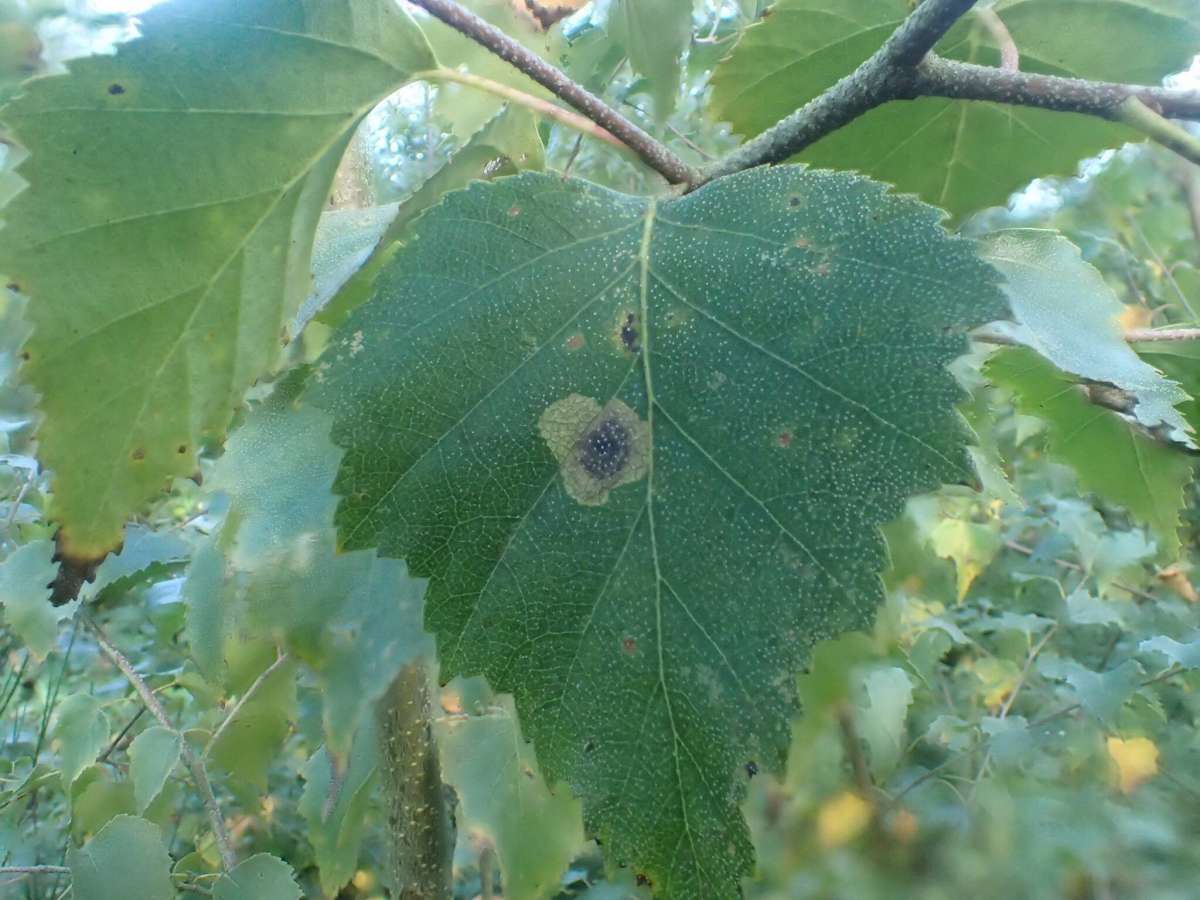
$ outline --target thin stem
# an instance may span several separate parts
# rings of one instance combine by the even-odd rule
[[[468,11],[452,0],[412,0],[415,4],[452,28],[475,41],[537,82],[611,134],[671,183],[691,185],[699,181],[698,173],[666,147],[559,70],[479,17]]]
[[[215,797],[203,761],[196,756],[188,742],[173,725],[157,697],[127,659],[109,640],[98,624],[92,620],[85,618],[85,622],[94,635],[100,650],[125,676],[157,721],[165,728],[180,735],[181,756],[192,775],[212,825],[215,840],[224,870],[233,870],[237,862],[219,805]]]
[[[1002,70],[1013,72],[1019,71],[1019,51],[1006,25],[992,7],[983,7],[975,11],[979,19],[983,22],[989,33],[1000,49]]]
[[[621,149],[628,149],[627,145],[608,131],[584,116],[543,99],[491,79],[445,67],[418,73],[414,79],[454,82],[487,92],[527,108],[559,123]]]
[[[200,760],[207,760],[209,753],[247,702],[255,695],[276,670],[289,661],[288,653],[278,653],[275,661],[260,673],[254,681],[244,692],[221,722],[206,744],[200,756]]]
[[[1192,163],[1200,164],[1200,138],[1168,119],[1153,109],[1136,95],[1129,95],[1117,106],[1114,118],[1134,128],[1148,137]]]

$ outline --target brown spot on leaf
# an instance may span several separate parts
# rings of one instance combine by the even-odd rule
[[[797,236],[793,243],[794,246],[799,249],[805,249],[809,247],[810,243],[807,238],[801,236]]]
[[[139,461],[144,460],[145,456],[145,449],[140,447],[134,449],[131,454],[131,459],[135,461]]]
[[[640,872],[635,874],[635,881],[638,886],[645,886],[652,887],[654,882],[645,874]]]
[[[629,353],[636,353],[640,348],[639,341],[640,335],[637,327],[638,323],[636,314],[630,311],[626,315],[619,328],[619,337],[622,345]]]
[[[587,341],[581,333],[575,333],[568,338],[566,342],[567,349],[573,351],[581,349]]]
[[[624,653],[631,656],[635,654],[637,649],[637,642],[635,638],[631,636],[626,636],[622,641],[622,648]]]
[[[789,430],[783,430],[777,437],[777,443],[780,448],[788,448],[791,444],[793,440],[793,433]]]
[[[181,455],[186,454],[188,449],[186,444],[180,444],[177,448],[177,453]]]
[[[514,218],[520,214],[521,210],[519,206],[515,205],[507,209],[507,214],[510,218]]]

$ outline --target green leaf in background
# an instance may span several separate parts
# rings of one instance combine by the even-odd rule
[[[58,567],[52,560],[55,552],[54,542],[47,540],[41,540],[22,545],[0,563],[0,606],[5,626],[18,636],[36,660],[42,660],[54,648],[60,622],[74,615],[79,605],[77,600],[58,607],[51,606],[49,585],[57,575]]]
[[[310,243],[339,158],[358,121],[385,95],[435,61],[419,30],[393,0],[298,4],[287,0],[180,0],[145,13],[141,39],[123,45],[116,54],[73,61],[69,75],[38,80],[0,114],[30,154],[18,171],[30,186],[8,204],[0,248],[0,269],[33,300],[27,313],[35,332],[27,344],[26,376],[42,396],[39,457],[55,473],[52,516],[61,522],[65,550],[72,557],[97,558],[119,543],[125,518],[174,476],[191,474],[200,443],[221,437],[247,386],[277,359],[280,331],[308,292]]]
[[[460,835],[495,847],[505,895],[533,900],[558,894],[563,874],[583,845],[581,806],[564,783],[552,792],[541,778],[532,749],[522,738],[511,697],[495,698],[481,714],[445,716],[437,720],[435,730],[444,779],[455,791],[460,806],[455,821]]]
[[[130,763],[129,772],[133,785],[138,812],[143,813],[159,793],[179,759],[181,750],[181,737],[178,732],[158,725],[145,730],[134,739],[129,748]]]
[[[1005,203],[1010,194],[1037,177],[1074,174],[1079,160],[1140,136],[1128,128],[1091,117],[999,104],[925,98],[882,106],[803,151],[800,158],[815,165],[855,169],[914,193],[959,217],[984,207]],[[715,70],[712,114],[748,137],[759,133],[847,75],[878,48],[912,10],[909,0],[781,0],[763,22],[748,29],[730,57]],[[1170,0],[1001,0],[993,5],[1019,49],[1021,71],[1156,85],[1165,75],[1185,69],[1200,46],[1200,26],[1190,5]],[[936,52],[948,58],[989,65],[1000,62],[995,43],[979,17],[967,16],[937,45]]]
[[[53,736],[59,746],[60,766],[64,788],[68,789],[83,770],[94,762],[109,740],[110,733],[108,723],[98,700],[90,694],[79,693],[68,696],[59,704]]]
[[[1125,306],[1114,295],[1100,273],[1081,258],[1079,248],[1053,230],[1013,229],[996,232],[983,239],[982,255],[1005,276],[1005,287],[1017,324],[1002,323],[1003,330],[1022,344],[1033,349],[1059,369],[1085,379],[1114,386],[1129,394],[1130,415],[1146,429],[1159,430],[1167,439],[1194,450],[1192,427],[1175,406],[1189,400],[1188,393],[1138,356],[1125,341],[1117,321]]]
[[[347,762],[338,779],[334,779],[332,762],[325,748],[318,750],[308,762],[303,773],[305,785],[298,809],[305,820],[319,871],[322,889],[332,896],[352,878],[356,869],[377,769],[376,732],[373,718],[369,718],[357,732]]]
[[[71,896],[75,900],[174,900],[176,893],[170,877],[171,863],[159,828],[147,820],[122,814],[111,821],[89,841],[79,848],[72,847],[67,852],[67,863],[72,875]]]
[[[732,894],[753,860],[739,806],[749,765],[781,769],[795,705],[794,674],[814,641],[869,622],[882,594],[883,541],[877,526],[896,517],[906,496],[948,481],[973,482],[964,429],[953,408],[962,393],[944,366],[965,351],[964,331],[1005,314],[994,275],[968,244],[944,234],[936,211],[861,177],[782,166],[725,178],[685,197],[660,201],[624,196],[581,182],[529,173],[451,195],[426,215],[376,283],[375,297],[352,314],[327,352],[315,394],[335,417],[334,438],[347,449],[338,479],[340,536],[347,549],[376,546],[430,580],[425,624],[437,635],[441,676],[484,674],[497,690],[511,693],[549,784],[567,783],[582,796],[588,832],[601,838],[608,858],[634,866],[665,896]]]
[[[84,583],[80,590],[80,600],[87,602],[97,597],[108,587],[145,575],[150,568],[185,562],[190,557],[192,550],[188,543],[175,534],[150,530],[142,526],[129,526],[125,531],[121,552],[106,558],[98,568],[93,581]]]
[[[200,545],[195,552],[183,588],[183,599],[187,606],[184,634],[192,658],[203,677],[213,684],[221,684],[224,679],[224,667],[223,644],[226,626],[225,559],[216,537]]]
[[[530,95],[546,99],[552,98],[546,89],[492,52],[438,20],[432,18],[421,23],[438,59],[443,65],[500,83]],[[453,134],[465,143],[498,113],[506,101],[496,95],[453,82],[439,82],[434,103],[438,118],[448,123]],[[523,4],[509,0],[464,0],[461,4],[528,49],[544,57],[549,56],[553,41],[530,16],[520,11]]]
[[[1140,431],[1112,411],[1090,402],[1076,381],[1027,348],[1002,349],[988,360],[984,372],[993,382],[1014,392],[1018,410],[1046,421],[1048,453],[1073,467],[1083,488],[1128,509],[1131,514],[1150,525],[1158,539],[1161,555],[1174,560],[1180,551],[1178,531],[1185,487],[1192,480],[1194,463],[1190,456]]]
[[[229,872],[224,874],[213,884],[212,893],[214,900],[300,900],[302,894],[295,880],[292,868],[284,861],[267,853],[260,853],[242,861]]]
[[[450,191],[465,187],[474,180],[488,180],[528,169],[539,170],[544,167],[544,149],[538,133],[538,119],[528,109],[509,105],[496,114],[403,202],[376,208],[377,214],[361,221],[371,229],[368,234],[366,227],[356,236],[361,247],[370,241],[375,252],[358,273],[347,279],[337,292],[323,299],[318,294],[311,298],[297,319],[304,321],[308,316],[328,325],[338,325],[351,310],[366,300],[378,271],[388,260],[395,241],[401,238],[409,224],[423,211]],[[318,231],[318,244],[324,230],[328,233],[335,227],[327,220],[340,213],[368,213],[364,209],[326,212]]]
[[[655,117],[660,121],[667,119],[675,108],[680,88],[681,58],[691,41],[693,0],[611,0],[608,4],[606,30],[616,44],[623,47],[633,71],[642,76],[649,82],[649,92],[653,100]]]
[[[276,757],[290,729],[290,724],[296,715],[296,676],[294,663],[286,662],[265,677],[250,698],[237,709],[228,725],[211,747],[210,758],[226,772],[261,792],[266,792],[268,768]],[[254,682],[245,677],[232,686],[235,693],[244,693]],[[265,664],[256,672],[251,668],[247,674],[261,675],[266,669]]]
[[[221,600],[224,634],[246,632],[260,638],[273,637],[307,664],[316,676],[322,693],[326,743],[331,753],[343,759],[359,722],[406,662],[432,653],[432,642],[422,628],[424,581],[410,578],[403,563],[379,558],[372,552],[336,553],[332,522],[336,499],[331,490],[341,454],[329,439],[330,417],[326,412],[294,402],[294,385],[287,383],[253,412],[229,440],[225,454],[214,469],[209,485],[231,496],[229,551],[230,564],[243,575],[236,597]]]
[[[1165,635],[1160,635],[1153,638],[1142,641],[1139,646],[1139,650],[1144,653],[1154,652],[1163,655],[1173,664],[1189,669],[1200,668],[1200,640],[1194,640],[1184,643],[1175,640]]]

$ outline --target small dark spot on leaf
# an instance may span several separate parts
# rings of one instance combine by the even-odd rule
[[[629,459],[631,448],[631,436],[625,425],[613,418],[605,418],[599,424],[583,435],[578,444],[578,459],[580,464],[588,474],[597,479],[608,479],[618,474]]]
[[[588,740],[584,746],[584,751],[588,753],[594,751],[595,747],[594,741]]]
[[[108,88],[108,93],[111,95],[119,95],[125,93],[125,87],[118,83],[113,83]]]
[[[802,202],[801,196],[797,195],[791,195],[788,200],[789,206],[794,208],[800,206]]]
[[[521,211],[520,206],[514,205],[507,210],[507,215],[510,217],[515,217],[519,215]]]
[[[584,337],[581,333],[575,333],[568,338],[566,342],[567,349],[572,351],[580,349],[585,345],[586,341]]]
[[[24,361],[28,362],[31,358],[31,353],[27,350],[23,350],[20,354],[20,358]]]
[[[181,455],[186,454],[187,450],[187,444],[180,444],[177,448],[177,453]]]
[[[135,461],[142,461],[145,457],[145,452],[144,448],[138,448],[134,449],[131,454],[131,458]]]
[[[648,876],[643,873],[636,873],[635,879],[638,886],[652,886],[653,882]]]
[[[639,334],[637,326],[637,318],[635,314],[630,311],[626,317],[620,328],[619,334],[621,342],[625,349],[631,353],[636,353],[639,349]]]
[[[19,284],[15,282],[9,282],[6,286],[8,290],[15,292],[19,292],[20,290]]]
[[[793,433],[789,430],[785,430],[778,435],[777,439],[778,447],[785,448],[789,447],[793,439]]]
[[[752,760],[746,763],[745,768],[748,777],[752,778],[759,773],[759,768],[756,762]]]
[[[622,641],[622,650],[628,655],[632,655],[636,652],[637,646],[637,642],[635,638],[631,636],[626,636]]]

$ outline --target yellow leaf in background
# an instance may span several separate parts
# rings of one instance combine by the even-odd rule
[[[1021,669],[1010,660],[993,657],[986,657],[977,661],[973,667],[974,673],[981,683],[984,692],[983,703],[991,710],[998,709],[1015,688],[1021,677]]]
[[[826,801],[818,811],[817,822],[818,841],[824,849],[829,849],[844,845],[860,835],[871,821],[873,810],[869,803],[853,791],[843,791]]]
[[[1131,304],[1127,304],[1117,318],[1117,325],[1124,331],[1146,328],[1150,325],[1153,315],[1152,310],[1147,306]]]
[[[1144,737],[1131,738],[1127,740],[1110,736],[1107,740],[1107,752],[1117,766],[1118,784],[1123,793],[1128,794],[1158,773],[1158,749],[1154,742]]]
[[[1157,576],[1165,585],[1191,604],[1200,603],[1200,596],[1188,578],[1184,567],[1177,565],[1173,565],[1159,571]]]
[[[964,598],[972,583],[995,558],[1002,544],[998,523],[979,524],[958,519],[944,519],[937,524],[930,534],[929,539],[934,552],[939,556],[953,560],[956,569],[957,595],[959,602]]]
[[[910,811],[902,808],[893,815],[886,826],[890,835],[900,843],[905,844],[911,843],[918,836],[919,824],[917,816]]]

